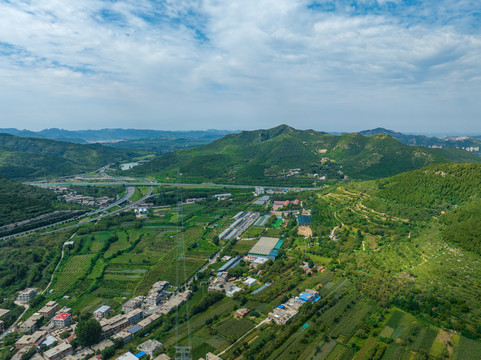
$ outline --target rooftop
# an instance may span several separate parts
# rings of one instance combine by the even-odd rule
[[[54,320],[60,320],[64,321],[65,320],[69,317],[72,316],[68,313],[59,313],[59,314],[55,316]]]
[[[98,312],[105,312],[110,311],[111,307],[110,309],[110,306],[104,305],[102,306],[95,311],[95,313]]]
[[[271,251],[275,249],[277,245],[280,240],[278,238],[266,237],[261,237],[257,243],[253,246],[249,252],[249,254],[268,255],[269,255]]]
[[[306,215],[298,215],[297,220],[299,225],[302,226],[306,226],[311,224],[311,221],[310,216]]]
[[[138,359],[135,355],[130,352],[128,352],[126,353],[121,356],[116,359],[118,360],[138,360]]]
[[[49,358],[50,358],[71,348],[73,347],[70,344],[66,343],[61,343],[55,347],[45,352],[44,355]]]

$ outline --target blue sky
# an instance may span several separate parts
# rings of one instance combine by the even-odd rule
[[[48,0],[0,0],[0,127],[39,129],[54,127],[73,129],[116,127],[164,129],[248,129],[265,128],[284,123],[297,127],[328,131],[354,131],[381,126],[400,131],[426,133],[481,133],[481,8],[478,1],[418,0],[338,0],[228,0],[155,0],[80,0],[70,1]]]

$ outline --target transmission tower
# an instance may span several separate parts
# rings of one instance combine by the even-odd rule
[[[189,346],[175,346],[176,352],[175,356],[175,360],[192,360],[191,349],[191,347]]]
[[[178,201],[177,210],[178,214],[177,221],[177,243],[178,253],[176,265],[176,272],[177,288],[181,287],[180,269],[182,265],[183,274],[182,281],[187,281],[185,255],[184,232],[183,203],[182,190],[180,185],[177,185],[177,193]],[[191,340],[190,327],[188,315],[189,310],[187,301],[186,300],[185,319],[187,326],[187,346],[179,346],[179,328],[180,324],[179,319],[179,306],[177,307],[176,316],[176,339],[177,346],[175,346],[175,360],[192,360],[191,349]],[[180,184],[180,173],[178,169],[177,183]],[[189,284],[185,283],[185,292]]]

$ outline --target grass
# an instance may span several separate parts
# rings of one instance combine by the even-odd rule
[[[253,240],[238,240],[234,245],[232,249],[233,252],[237,252],[242,255],[243,254],[247,254],[247,253],[255,244],[258,240],[259,239],[255,239]]]
[[[242,336],[248,331],[253,328],[254,325],[252,321],[245,319],[241,319],[229,318],[229,319],[215,326],[219,335],[229,341],[236,340]]]
[[[118,232],[117,235],[120,239],[113,243],[112,243],[109,248],[106,252],[104,256],[106,258],[110,257],[118,251],[124,250],[130,246],[130,243],[128,238],[128,234],[124,232]]]

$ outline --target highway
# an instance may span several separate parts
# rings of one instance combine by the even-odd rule
[[[200,183],[184,183],[180,182],[172,183],[155,182],[151,180],[145,181],[128,181],[124,178],[115,178],[104,173],[109,164],[94,172],[101,174],[107,180],[101,181],[94,179],[91,181],[67,181],[63,178],[57,180],[49,181],[26,182],[25,184],[42,187],[59,186],[117,186],[119,185],[127,187],[127,192],[125,196],[105,207],[77,216],[73,218],[37,228],[11,235],[0,237],[0,240],[4,240],[17,237],[38,231],[81,220],[97,214],[103,214],[92,219],[85,220],[81,222],[54,230],[49,233],[78,226],[81,224],[98,220],[106,216],[112,215],[124,210],[132,207],[140,203],[152,195],[152,186],[173,186],[230,188],[247,189],[257,187],[257,186],[272,190],[307,191],[319,190],[323,187],[302,188],[300,187],[288,187],[274,186],[254,185],[232,184]],[[115,211],[108,213],[104,212],[129,200],[135,192],[135,186],[149,186],[149,193],[137,202],[129,204]]]
[[[107,206],[70,219],[51,224],[14,234],[6,236],[0,238],[0,241],[9,239],[29,234],[35,232],[47,229],[61,225],[84,219],[97,214],[101,214],[99,216],[66,226],[47,232],[45,233],[47,234],[63,230],[80,226],[82,224],[100,220],[101,218],[115,214],[135,206],[141,203],[152,195],[152,187],[149,187],[149,193],[136,202],[130,203],[112,212],[104,213],[115,206],[119,206],[130,199],[135,192],[135,188],[132,186],[127,186],[127,193],[120,199],[112,203]]]
[[[233,188],[238,188],[242,189],[260,187],[267,189],[278,190],[301,191],[310,191],[323,189],[320,187],[305,188],[301,187],[287,187],[275,186],[253,185],[231,184],[200,183],[173,183],[151,182],[128,182],[124,180],[116,180],[113,178],[111,179],[115,181],[103,181],[81,182],[29,182],[25,184],[43,187],[56,186],[112,186],[120,185],[129,186],[175,186],[210,187]]]

